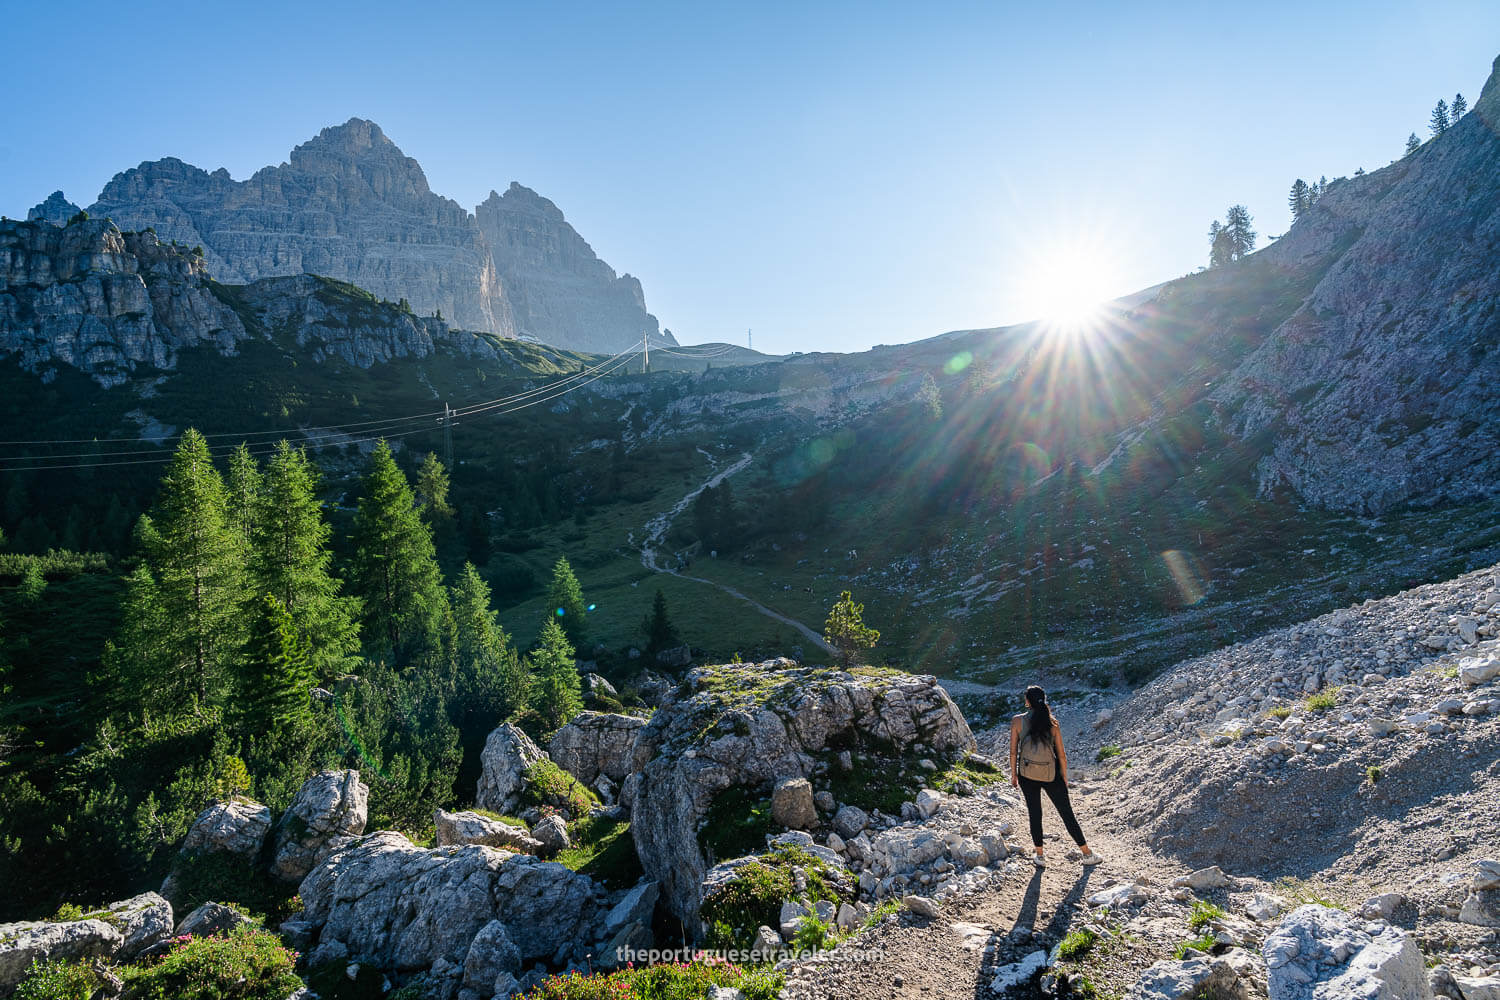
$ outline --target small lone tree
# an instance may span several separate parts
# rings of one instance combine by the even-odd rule
[[[1294,220],[1298,219],[1312,207],[1312,199],[1309,186],[1303,179],[1299,178],[1293,184],[1289,194],[1288,201]]]
[[[1417,135],[1413,131],[1408,137],[1405,148],[1405,155],[1410,155],[1420,149],[1421,143]]]
[[[662,591],[658,588],[655,594],[651,612],[643,620],[641,628],[647,642],[647,651],[653,653],[681,645],[681,641],[676,630],[669,617],[666,599]]]
[[[925,374],[916,396],[917,404],[922,407],[933,421],[941,421],[943,414],[943,408],[940,390],[931,373]]]
[[[1456,93],[1449,112],[1449,122],[1450,126],[1457,123],[1460,118],[1467,112],[1468,108],[1467,102],[1461,93]]]
[[[862,650],[874,647],[879,640],[880,632],[866,626],[862,619],[863,605],[855,603],[850,591],[843,591],[838,601],[831,610],[825,623],[824,639],[836,652],[839,662],[846,665],[852,663]]]
[[[539,646],[532,659],[532,669],[534,674],[532,707],[548,730],[558,729],[582,709],[581,682],[575,662],[575,651],[555,618],[549,618],[545,623],[539,638]]]

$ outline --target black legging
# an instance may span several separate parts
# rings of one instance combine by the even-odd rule
[[[1027,805],[1031,838],[1036,848],[1041,848],[1043,838],[1041,808],[1041,791],[1046,791],[1068,832],[1077,844],[1081,846],[1087,842],[1071,807],[1067,785],[1060,777],[1050,782],[1042,782],[1020,776],[1019,784]]]

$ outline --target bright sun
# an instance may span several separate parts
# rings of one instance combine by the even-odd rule
[[[1077,331],[1087,327],[1102,317],[1104,303],[1121,294],[1121,277],[1116,257],[1105,248],[1090,241],[1074,240],[1048,247],[1034,258],[1029,269],[1028,292],[1033,314],[1045,323],[1062,331]]]

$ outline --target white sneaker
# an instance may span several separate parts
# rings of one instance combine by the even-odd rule
[[[1082,857],[1081,864],[1085,866],[1093,866],[1102,863],[1102,859],[1097,852],[1093,852]]]
[[[1033,854],[1032,859],[1034,865],[1038,868],[1045,868],[1046,863],[1043,855],[1037,854]]]

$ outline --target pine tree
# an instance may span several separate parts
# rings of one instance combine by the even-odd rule
[[[226,485],[228,506],[231,524],[247,549],[252,543],[264,485],[258,464],[245,444],[241,444],[229,457]]]
[[[1228,236],[1222,225],[1218,220],[1214,220],[1211,224],[1209,232],[1210,246],[1211,246],[1209,268],[1215,268],[1220,267],[1228,263],[1232,258],[1232,250]]]
[[[269,738],[274,742],[288,730],[310,722],[310,692],[314,682],[307,643],[289,612],[275,596],[267,593],[254,603],[248,640],[241,655],[240,688],[234,714],[244,740]]]
[[[1251,217],[1246,207],[1242,205],[1235,205],[1230,207],[1227,213],[1224,231],[1228,233],[1232,251],[1231,259],[1236,260],[1243,258],[1253,251],[1257,235],[1251,227]]]
[[[554,566],[547,594],[548,606],[552,619],[559,623],[564,633],[575,648],[581,647],[587,638],[586,607],[580,585],[566,557],[559,557]]]
[[[1294,183],[1291,188],[1288,200],[1292,213],[1294,221],[1298,219],[1310,209],[1312,204],[1309,186],[1299,177]]]
[[[408,481],[395,462],[387,443],[380,441],[371,456],[354,522],[353,536],[352,583],[363,604],[363,635],[366,648],[391,655],[401,662],[435,646],[445,598],[430,532],[418,514]]]
[[[472,564],[465,563],[451,594],[455,631],[455,652],[458,668],[458,695],[460,700],[481,709],[486,718],[486,733],[499,721],[525,705],[528,681],[518,655],[492,609],[490,589]]]
[[[348,662],[359,650],[359,600],[339,594],[341,583],[331,574],[330,528],[324,520],[317,496],[319,472],[303,451],[283,440],[270,460],[265,471],[250,567],[257,591],[273,596],[309,645],[309,657],[316,679],[326,681],[347,669]]]
[[[1467,102],[1461,93],[1456,93],[1449,112],[1449,122],[1450,126],[1456,124],[1461,117],[1467,112],[1468,108]]]
[[[450,478],[447,471],[434,453],[428,452],[419,469],[416,480],[415,493],[423,514],[430,523],[451,518],[455,511],[446,503],[450,485]]]
[[[1416,133],[1411,133],[1406,142],[1405,151],[1405,155],[1410,155],[1420,149],[1421,143]]]
[[[145,561],[150,568],[161,611],[171,630],[165,666],[186,676],[188,691],[202,703],[208,703],[221,686],[230,659],[238,652],[242,632],[240,611],[245,599],[245,548],[231,521],[224,482],[213,466],[206,440],[191,428],[184,433],[161,484],[156,507],[141,536]]]
[[[863,605],[854,602],[850,591],[844,591],[830,612],[825,623],[824,640],[833,647],[840,662],[848,665],[864,650],[874,647],[879,639],[879,631],[866,627],[862,619]]]
[[[41,599],[47,587],[47,582],[43,573],[38,559],[32,559],[28,563],[21,582],[18,589],[22,602],[28,606],[37,604]]]
[[[1448,105],[1441,98],[1433,110],[1430,120],[1430,131],[1434,137],[1440,136],[1449,128],[1450,122]]]
[[[676,630],[669,617],[666,599],[662,591],[658,588],[655,593],[651,613],[642,620],[641,630],[646,639],[647,652],[654,653],[681,645],[681,641]]]
[[[532,707],[548,730],[555,729],[566,723],[582,709],[581,683],[575,662],[575,651],[555,618],[548,618],[539,637],[539,647],[532,657],[533,687]]]

